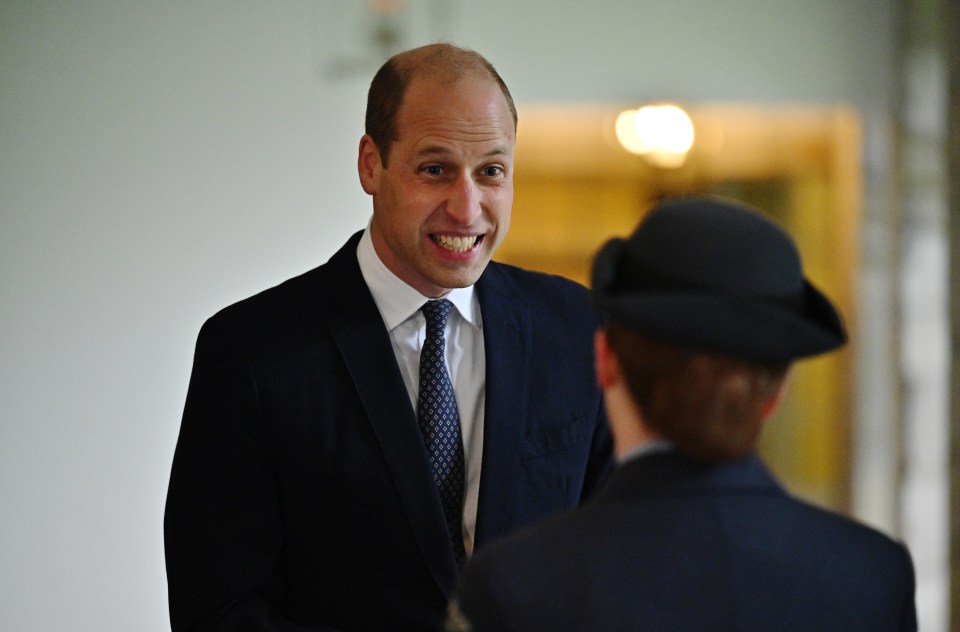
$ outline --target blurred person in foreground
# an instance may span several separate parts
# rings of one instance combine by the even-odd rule
[[[605,322],[595,338],[596,371],[605,399],[619,465],[595,498],[580,508],[515,533],[478,554],[463,571],[458,600],[451,603],[448,630],[499,631],[648,630],[904,631],[917,629],[912,560],[905,546],[866,526],[788,496],[755,452],[762,428],[784,395],[794,360],[836,349],[847,341],[841,318],[828,299],[804,278],[797,248],[786,232],[754,210],[720,199],[691,197],[668,200],[655,207],[628,239],[611,239],[597,255],[593,270],[593,295]]]
[[[592,339],[598,321],[585,288],[568,280],[490,261],[508,230],[512,208],[516,110],[505,84],[489,62],[477,53],[446,44],[433,44],[394,55],[376,74],[369,89],[365,133],[359,141],[357,162],[360,185],[372,198],[372,218],[325,264],[218,312],[201,327],[169,487],[165,519],[165,544],[172,629],[292,632],[346,630],[406,632],[439,629],[464,560],[488,542],[516,528],[577,504],[596,487],[612,462],[612,444],[593,370]]]

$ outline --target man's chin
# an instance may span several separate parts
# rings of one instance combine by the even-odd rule
[[[444,271],[443,273],[435,275],[432,282],[439,287],[450,289],[461,288],[471,286],[478,280],[486,266],[486,262],[481,266],[470,266],[469,269],[464,269],[453,271]]]

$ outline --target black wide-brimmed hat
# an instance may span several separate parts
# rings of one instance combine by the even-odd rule
[[[595,258],[592,275],[592,291],[595,304],[606,319],[638,331],[646,337],[698,350],[709,351],[761,362],[786,361],[830,351],[843,345],[847,338],[842,319],[830,301],[804,277],[799,253],[791,237],[779,225],[753,209],[719,198],[683,197],[666,200],[652,209],[628,239],[614,238],[604,245]]]

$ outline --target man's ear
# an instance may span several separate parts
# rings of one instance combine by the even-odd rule
[[[595,366],[598,383],[601,388],[607,388],[621,379],[621,371],[619,363],[613,351],[610,346],[605,330],[599,329],[595,334]]]
[[[368,195],[374,195],[377,191],[379,187],[380,174],[383,168],[380,152],[370,135],[364,134],[360,141],[358,155],[358,173],[362,188]]]
[[[765,421],[777,410],[784,399],[789,389],[793,374],[793,366],[787,370],[787,371],[776,392],[763,406],[762,411],[762,417]]]

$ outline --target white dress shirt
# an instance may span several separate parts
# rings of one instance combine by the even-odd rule
[[[485,355],[480,308],[473,286],[465,288],[455,288],[445,296],[453,305],[445,330],[445,356],[457,402],[465,459],[465,492],[463,522],[463,533],[465,548],[468,554],[472,553],[475,534],[483,443],[485,388]],[[378,308],[390,337],[399,368],[409,395],[412,408],[416,412],[419,384],[419,356],[425,339],[426,321],[420,309],[428,299],[397,277],[380,260],[372,244],[369,223],[358,244],[357,255],[361,272]]]

